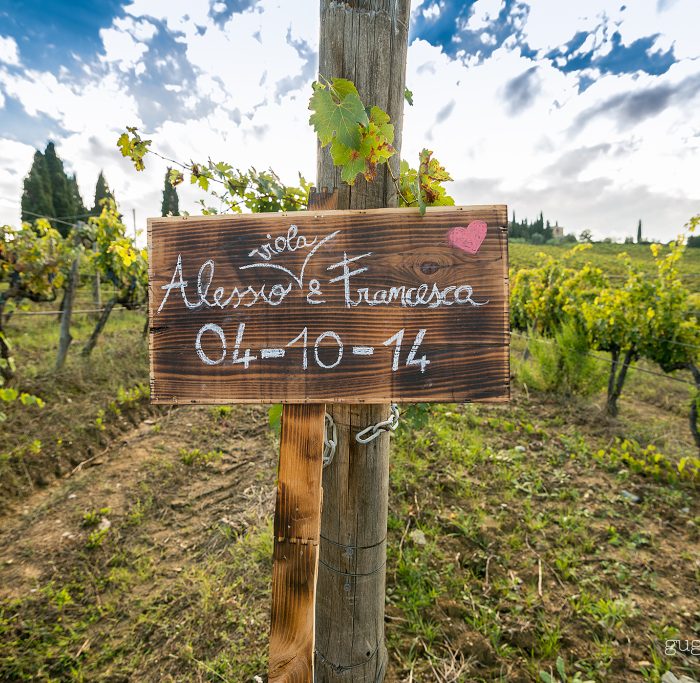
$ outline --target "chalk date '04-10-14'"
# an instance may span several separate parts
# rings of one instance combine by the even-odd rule
[[[307,370],[311,359],[320,369],[331,370],[339,366],[345,354],[361,357],[372,356],[382,348],[365,345],[354,345],[346,347],[338,334],[330,330],[320,333],[312,343],[309,342],[308,328],[304,327],[300,333],[282,346],[262,348],[257,351],[257,355],[253,355],[250,348],[242,349],[246,323],[238,323],[233,349],[229,353],[226,335],[222,327],[214,323],[207,323],[199,329],[195,342],[195,349],[201,361],[207,365],[218,365],[228,362],[246,369],[255,361],[270,359],[281,359],[294,352],[301,351],[301,368]],[[416,334],[410,349],[405,357],[405,367],[417,367],[423,374],[430,362],[425,355],[417,356],[419,348],[426,334],[426,329],[420,328]],[[381,343],[382,347],[393,347],[391,362],[391,371],[398,371],[402,364],[402,347],[406,328],[402,328],[393,335]],[[218,337],[219,346],[218,356],[212,357],[203,349],[203,340],[206,336],[213,335],[215,344]]]

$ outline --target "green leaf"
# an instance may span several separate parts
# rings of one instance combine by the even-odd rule
[[[341,180],[350,185],[354,184],[355,179],[358,174],[365,172],[366,164],[366,158],[362,155],[360,151],[353,149],[343,144],[338,141],[334,141],[330,149],[334,164],[337,166],[342,166],[341,176]]]
[[[268,413],[268,417],[269,425],[275,432],[279,433],[281,426],[281,420],[283,409],[282,404],[274,404],[269,407]]]
[[[410,184],[410,188],[413,195],[418,204],[419,211],[421,216],[425,215],[427,205],[419,182],[417,178]]]
[[[45,403],[42,399],[36,396],[23,392],[20,396],[20,401],[23,405],[28,406],[36,406],[40,408],[44,407]]]
[[[20,393],[16,389],[12,388],[0,388],[0,399],[8,403],[15,401]]]
[[[123,133],[118,137],[117,145],[120,149],[122,156],[126,157],[130,155],[130,151],[131,147],[130,143],[130,139],[127,133]]]
[[[559,674],[563,681],[567,680],[566,679],[566,675],[564,662],[562,657],[558,655],[556,662],[556,667]]]
[[[331,89],[337,97],[341,100],[347,96],[353,94],[359,97],[359,94],[357,89],[353,82],[347,79],[336,78],[331,81]]]
[[[394,137],[394,126],[390,122],[390,118],[388,114],[380,108],[376,106],[372,106],[370,113],[370,122],[375,125],[378,133],[385,138],[388,143],[393,143]]]
[[[175,187],[180,184],[184,181],[184,177],[181,171],[177,169],[170,169],[169,174],[169,181],[172,186]]]
[[[411,106],[413,106],[413,92],[407,88],[405,88],[404,95],[404,97],[407,103]]]
[[[329,90],[317,90],[310,99],[309,108],[313,112],[309,121],[314,128],[323,146],[327,145],[335,138],[345,145],[356,149],[359,147],[361,134],[360,125],[368,125],[368,118],[363,105],[357,94],[349,93],[337,103]]]

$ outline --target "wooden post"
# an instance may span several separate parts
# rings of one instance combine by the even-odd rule
[[[316,615],[316,679],[319,683],[354,682],[378,683],[384,679],[388,658],[384,640],[385,568],[388,497],[389,440],[387,433],[363,447],[354,440],[356,432],[389,416],[389,405],[335,405],[329,409],[338,428],[338,449],[333,463],[323,473],[324,498]],[[365,104],[379,106],[389,114],[395,127],[394,145],[398,152],[390,161],[394,176],[398,177],[402,131],[408,27],[411,0],[321,0],[319,74],[326,78],[343,77],[353,80]],[[374,182],[368,184],[360,177],[352,188],[342,183],[328,150],[319,148],[317,187],[335,188],[336,209],[359,209],[397,206],[397,193],[386,167],[381,167]],[[319,209],[332,208],[326,203],[309,206]]]
[[[99,266],[95,265],[95,272],[93,278],[93,300],[94,308],[96,309],[92,317],[96,319],[99,319],[101,311],[100,310],[102,306],[101,291],[101,280]],[[94,253],[98,253],[98,245],[95,243],[93,246]]]
[[[64,364],[72,338],[70,331],[74,299],[79,285],[79,277],[80,251],[78,251],[71,265],[71,269],[64,293],[60,329],[59,344],[55,366],[55,370],[60,370]]]
[[[289,404],[283,410],[274,530],[274,557],[272,591],[271,629],[269,649],[269,683],[312,683],[314,668],[314,618],[321,506],[321,485],[325,406],[321,404],[309,405]]]

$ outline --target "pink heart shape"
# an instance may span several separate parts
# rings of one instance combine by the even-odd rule
[[[455,227],[449,230],[447,237],[449,244],[470,254],[476,254],[481,246],[487,234],[487,223],[480,220],[475,220],[470,222],[467,227]]]

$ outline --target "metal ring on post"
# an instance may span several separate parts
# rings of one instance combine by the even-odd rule
[[[365,444],[369,443],[380,436],[384,432],[394,432],[398,427],[400,414],[399,413],[398,404],[391,404],[391,413],[388,419],[369,426],[357,433],[355,437],[356,441],[361,444]]]

